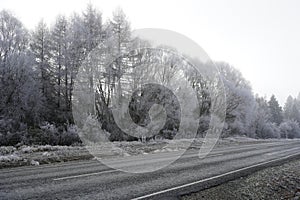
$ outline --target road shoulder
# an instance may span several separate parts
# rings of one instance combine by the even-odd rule
[[[208,200],[223,199],[291,199],[296,200],[300,199],[300,159],[292,161],[279,166],[274,167],[270,167],[254,173],[248,176],[237,179],[205,190],[180,197],[185,200],[195,200],[204,199]]]

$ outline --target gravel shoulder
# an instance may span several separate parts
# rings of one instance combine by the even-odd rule
[[[300,200],[300,160],[296,160],[279,166],[267,168],[252,174],[248,176],[237,179],[202,191],[195,193],[187,195],[181,197],[181,199],[186,200],[197,200],[204,199],[208,200],[239,199],[243,199],[247,200],[258,199],[266,199],[279,200],[283,199]]]

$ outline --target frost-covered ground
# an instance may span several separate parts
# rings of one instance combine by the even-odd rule
[[[132,156],[142,154],[157,153],[164,152],[177,151],[185,149],[188,147],[191,149],[199,149],[203,143],[203,139],[195,139],[193,142],[189,139],[182,139],[178,140],[168,140],[150,141],[145,143],[141,142],[115,142],[105,143],[95,146],[52,146],[48,145],[40,146],[37,145],[33,146],[21,146],[17,148],[10,146],[0,147],[0,168],[28,165],[38,165],[56,162],[63,162],[81,159],[92,159],[93,157],[87,149],[92,150],[97,153],[97,157],[102,158],[107,158],[123,156]],[[270,142],[275,141],[275,139],[269,140],[260,140],[243,137],[229,137],[231,138],[220,139],[217,144],[217,146],[230,146],[242,144],[246,144],[266,142]]]
[[[246,177],[242,177],[238,179],[195,193],[188,195],[183,196],[181,199],[184,200],[199,200],[201,199],[210,200],[221,199],[219,200],[236,199],[241,199],[245,200],[256,199],[269,199],[278,200],[282,199],[291,200],[300,200],[300,160],[295,160],[297,161],[290,162],[280,166],[268,168],[257,172]]]
[[[0,147],[0,168],[9,167],[13,167],[27,165],[37,165],[50,163],[67,161],[81,159],[88,159],[93,158],[87,151],[84,147],[78,146],[73,147],[71,146],[55,146],[45,145],[43,146],[22,146],[17,148],[12,146],[4,147]]]

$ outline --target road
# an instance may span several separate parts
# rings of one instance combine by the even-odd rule
[[[0,199],[176,199],[176,196],[208,187],[252,172],[258,169],[271,165],[280,163],[300,156],[300,141],[294,141],[288,140],[288,141],[251,144],[228,147],[221,147],[215,148],[205,159],[199,159],[197,150],[188,150],[185,154],[172,164],[166,167],[156,171],[145,173],[128,173],[110,168],[95,160],[76,161],[38,166],[32,166],[4,169],[0,170]],[[131,168],[138,167],[139,169],[169,159],[173,156],[177,156],[177,152],[171,152],[167,153],[163,153],[133,157],[129,159],[115,159],[111,161],[117,166]]]

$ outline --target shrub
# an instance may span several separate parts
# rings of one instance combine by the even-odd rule
[[[283,122],[280,125],[281,137],[284,138],[289,138],[291,139],[296,138],[300,138],[300,130],[298,122],[297,122],[293,120],[287,120]]]
[[[21,142],[25,139],[27,132],[27,126],[24,124],[15,120],[5,118],[0,120],[0,145],[3,146],[12,146],[17,144]]]
[[[280,138],[280,130],[276,124],[275,123],[267,122],[267,124],[266,122],[262,128],[261,137],[261,138],[265,139],[270,138]]]

